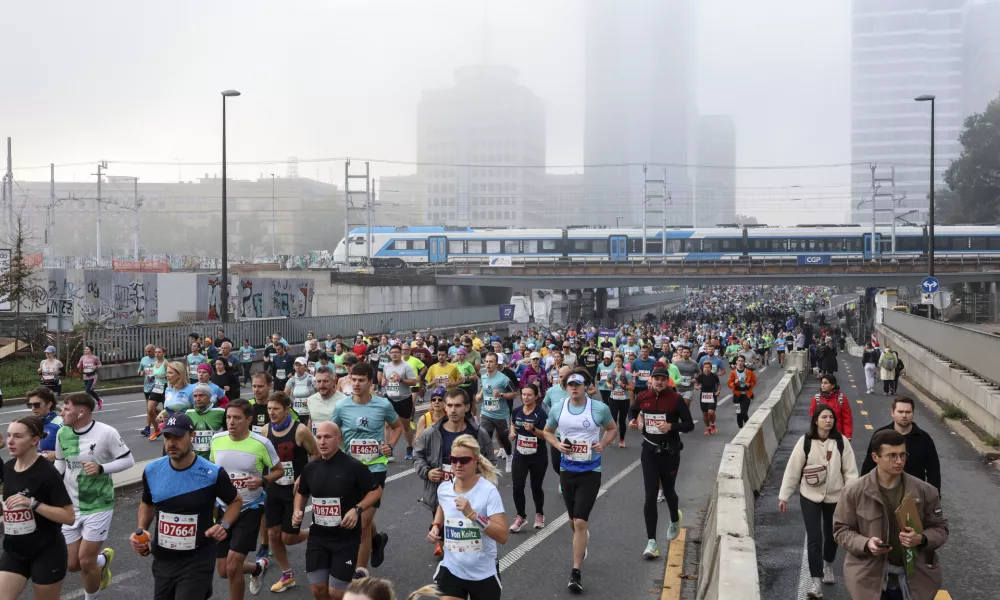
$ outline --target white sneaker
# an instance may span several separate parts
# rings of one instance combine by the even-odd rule
[[[512,466],[513,462],[512,458],[508,457],[506,461],[505,473],[507,474],[511,474],[512,472]]]
[[[819,599],[824,597],[821,589],[821,579],[814,577],[811,583],[807,592],[807,598]]]
[[[662,489],[658,491],[657,500],[658,504],[666,501],[666,499]]]
[[[835,577],[832,564],[828,563],[824,564],[823,572],[822,583],[827,585],[831,585],[835,584]]]

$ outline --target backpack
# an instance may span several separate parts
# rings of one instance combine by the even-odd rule
[[[883,355],[882,360],[882,368],[891,371],[895,371],[896,362],[896,358],[894,354],[888,352]]]
[[[807,434],[803,438],[803,450],[807,461],[810,452],[812,439]],[[842,455],[844,446],[843,436],[836,438],[838,453]]]

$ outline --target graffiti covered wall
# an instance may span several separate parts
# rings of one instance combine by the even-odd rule
[[[312,316],[312,308],[314,296],[314,278],[304,278],[230,277],[231,282],[227,295],[223,292],[220,278],[216,275],[198,275],[197,298],[197,312],[199,317],[209,320],[219,320],[221,298],[225,295],[229,296],[229,312],[237,318],[244,319],[254,318],[295,317]]]
[[[70,330],[74,324],[89,323],[100,323],[108,325],[121,325],[151,323],[158,323],[158,279],[156,274],[139,274],[119,273],[108,270],[80,270],[57,268],[37,270],[33,283],[21,304],[21,311],[47,314],[50,330]]]

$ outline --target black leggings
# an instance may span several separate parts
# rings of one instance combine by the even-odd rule
[[[627,430],[629,405],[628,400],[611,400],[609,406],[613,421],[617,424],[619,431],[619,437],[624,442]]]
[[[253,364],[252,362],[250,363],[240,363],[240,365],[244,381],[244,385],[251,381],[251,371]]]
[[[101,401],[99,397],[94,388],[97,380],[95,379],[84,379],[85,386],[85,390],[88,395],[92,397],[95,401],[99,403]]]
[[[806,529],[807,539],[807,555],[811,577],[823,577],[823,561],[831,563],[835,560],[837,551],[837,544],[833,536],[832,525],[836,503],[817,503],[801,496],[801,509]]]
[[[551,463],[554,471],[558,478],[561,474],[561,458],[562,456],[558,449],[554,446],[550,445],[549,448]]]
[[[884,393],[889,394],[894,394],[895,392],[894,381],[890,380],[883,380],[883,389]]]
[[[751,403],[751,399],[745,395],[733,396],[733,402],[738,408],[738,410],[736,418],[738,426],[740,430],[749,419],[749,408]]]
[[[511,443],[509,439],[509,423],[499,419],[493,419],[489,417],[480,416],[480,426],[490,437],[498,439],[508,458],[512,459],[512,450]],[[486,457],[492,461],[493,457]]]
[[[535,507],[535,513],[544,514],[544,499],[543,482],[547,466],[547,459],[544,452],[532,459],[515,459],[512,466],[513,484],[513,496],[517,515],[527,519],[526,506],[525,485],[530,473],[530,481],[532,496]]]
[[[641,461],[644,489],[644,516],[647,535],[647,539],[655,539],[658,518],[657,493],[661,484],[669,509],[671,522],[677,522],[679,518],[679,501],[675,488],[675,484],[680,462],[680,452],[664,450],[657,454],[654,446],[644,442],[642,446]]]

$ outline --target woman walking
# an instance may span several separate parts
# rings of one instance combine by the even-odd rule
[[[831,585],[835,583],[833,568],[837,547],[832,530],[834,512],[842,490],[859,477],[852,446],[837,429],[837,419],[833,408],[823,404],[813,413],[809,432],[796,443],[786,466],[779,494],[779,511],[786,512],[788,502],[797,486],[800,494],[801,509],[807,535],[807,556],[812,581],[807,593],[809,598],[823,598],[821,584]]]
[[[879,361],[879,375],[883,382],[883,391],[885,396],[895,395],[896,367],[899,359],[891,344],[886,343],[884,351]]]
[[[867,394],[873,394],[880,353],[874,349],[871,342],[867,342],[862,357],[862,363],[866,380],[866,390]]]

